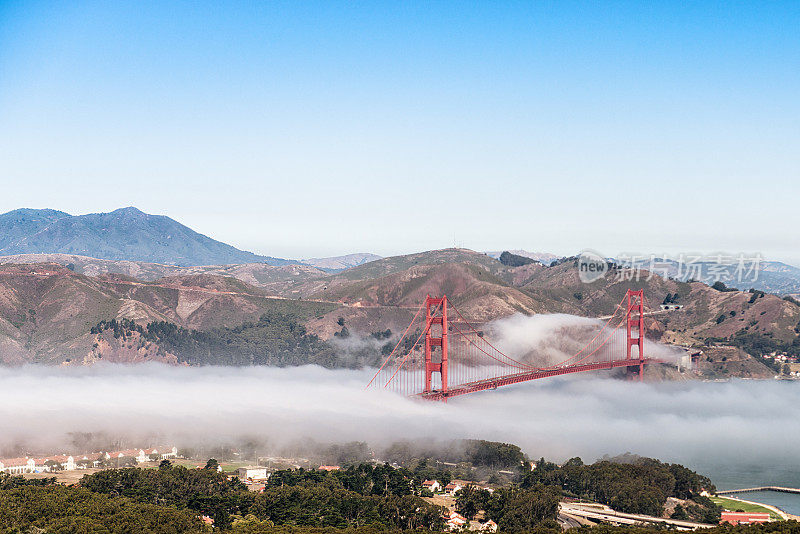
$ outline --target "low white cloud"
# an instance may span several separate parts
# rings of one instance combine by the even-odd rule
[[[571,363],[586,357],[591,361],[600,361],[611,358],[622,359],[625,349],[626,333],[624,324],[620,326],[622,318],[618,316],[611,320],[601,320],[565,314],[538,314],[530,316],[515,314],[516,315],[494,321],[487,325],[488,337],[499,350],[521,362],[544,366],[553,365],[567,361]],[[645,356],[672,362],[684,354],[682,350],[647,339],[645,343]],[[570,359],[583,349],[581,356],[575,359]],[[603,348],[597,348],[604,343]]]
[[[364,390],[371,371],[327,370],[317,367],[274,368],[264,367],[172,367],[155,364],[129,366],[107,365],[73,368],[31,366],[0,369],[0,451],[21,446],[55,452],[70,448],[70,432],[100,432],[133,440],[158,440],[186,444],[230,441],[247,435],[277,446],[308,438],[323,442],[363,440],[377,447],[402,439],[418,441],[478,438],[518,443],[532,457],[544,456],[558,460],[577,455],[590,460],[607,453],[631,452],[696,465],[712,459],[718,464],[735,464],[754,459],[769,465],[797,462],[796,444],[800,438],[800,388],[789,382],[740,380],[723,383],[686,382],[638,383],[608,379],[604,373],[542,380],[451,399],[447,404],[404,398],[384,391]]]

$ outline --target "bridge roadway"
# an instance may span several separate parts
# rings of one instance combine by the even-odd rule
[[[766,491],[770,491],[788,493],[800,494],[800,488],[796,488],[775,486],[761,486],[757,487],[717,491],[718,495],[741,493],[749,492]]]
[[[636,359],[627,359],[605,362],[566,366],[548,369],[535,369],[495,378],[491,378],[467,383],[450,388],[446,393],[439,390],[418,394],[427,400],[440,400],[465,394],[486,390],[531,380],[587,371],[604,370],[622,367],[637,367],[641,364],[647,365],[661,362],[656,359],[646,358],[642,360]]]
[[[668,313],[674,311],[680,311],[680,309],[674,310],[664,310],[658,309],[660,310],[648,311],[641,314],[645,317],[662,314]],[[603,316],[594,317],[594,319],[601,320],[607,320],[615,316],[613,315],[605,315]]]

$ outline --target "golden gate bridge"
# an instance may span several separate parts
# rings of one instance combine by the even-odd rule
[[[485,333],[474,327],[445,296],[435,297],[427,296],[401,337],[368,384],[367,388],[381,388],[430,400],[446,401],[448,398],[532,380],[575,373],[625,367],[630,378],[643,379],[644,365],[659,361],[645,356],[645,298],[643,290],[628,290],[614,311],[590,341],[569,357],[553,365],[539,366],[516,359],[501,351],[486,338]]]

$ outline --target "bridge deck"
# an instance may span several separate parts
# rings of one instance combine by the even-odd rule
[[[657,359],[625,359],[608,362],[592,363],[580,365],[575,365],[549,369],[538,369],[517,373],[495,378],[491,378],[467,383],[453,387],[444,392],[436,390],[428,393],[422,393],[418,395],[428,400],[441,400],[452,397],[527,381],[574,373],[617,368],[622,367],[638,367],[642,364],[660,363]]]

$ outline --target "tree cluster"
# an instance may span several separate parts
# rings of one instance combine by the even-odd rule
[[[517,267],[526,265],[534,263],[538,263],[537,260],[523,256],[518,255],[505,251],[500,254],[499,260],[503,265],[511,267]]]
[[[524,488],[534,487],[541,484],[557,486],[572,496],[590,499],[607,505],[622,512],[659,516],[663,513],[666,498],[692,499],[697,504],[696,519],[706,522],[714,522],[719,520],[719,509],[707,499],[699,496],[704,489],[713,492],[715,488],[709,479],[679,464],[666,464],[654,459],[635,457],[624,462],[603,460],[587,466],[578,458],[573,458],[560,467],[543,459],[537,461],[533,470],[523,475],[520,486]]]
[[[768,333],[764,334],[757,332],[753,332],[743,329],[736,332],[730,339],[731,344],[740,348],[749,354],[758,357],[774,352],[785,353],[789,355],[800,356],[800,335],[788,342],[784,342],[775,338]],[[772,366],[776,362],[761,360],[766,364]]]
[[[512,444],[482,440],[464,440],[464,456],[463,461],[469,462],[476,466],[483,466],[490,467],[494,469],[515,468],[521,465],[525,457],[519,446]]]
[[[267,487],[300,486],[322,485],[335,488],[339,488],[365,495],[390,496],[404,496],[413,494],[415,486],[413,474],[408,470],[403,468],[397,469],[387,464],[377,465],[366,463],[361,464],[330,472],[300,469],[294,470],[283,470],[274,472],[267,483]]]
[[[257,494],[249,491],[243,483],[216,470],[217,462],[210,460],[204,469],[188,469],[165,461],[156,469],[129,468],[103,471],[82,477],[80,485],[86,490],[114,497],[121,497],[138,502],[190,510],[213,518],[217,528],[229,528],[237,518],[252,516],[257,523],[269,522],[274,525],[289,525],[344,528],[371,525],[382,528],[436,530],[443,526],[443,510],[412,495],[412,487],[406,473],[388,465],[374,466],[363,464],[336,472],[289,470],[274,473],[263,493]]]
[[[85,488],[67,487],[50,483],[34,485],[28,484],[9,489],[0,489],[0,532],[36,532],[59,533],[91,532],[104,533],[118,532],[132,533],[178,534],[202,531],[203,526],[195,512],[141,502],[132,499],[94,492]]]
[[[156,469],[127,468],[106,470],[84,476],[80,483],[82,487],[94,492],[114,496],[122,496],[139,502],[190,509],[213,518],[222,526],[228,524],[230,515],[246,511],[250,505],[252,498],[245,485],[237,479],[229,479],[226,474],[217,471],[215,465],[210,464],[204,469],[188,469],[182,466],[173,466],[166,462]]]
[[[728,287],[724,282],[720,281],[715,281],[711,286],[711,288],[721,292],[735,292],[740,291],[736,288],[732,287]]]
[[[556,526],[555,522],[558,512],[558,506],[561,495],[561,489],[555,486],[537,485],[525,488],[513,487],[499,489],[493,492],[471,485],[460,490],[457,494],[456,505],[457,511],[466,517],[472,519],[480,510],[485,513],[484,518],[493,520],[502,532],[527,532],[537,527],[546,526]]]
[[[216,529],[240,534],[377,534],[383,532],[442,531],[444,510],[408,493],[417,476],[406,470],[363,464],[336,472],[304,471],[279,471],[263,493],[255,493],[216,470],[216,463],[210,460],[205,469],[188,469],[163,462],[158,469],[117,469],[84,476],[79,487],[58,485],[53,478],[33,480],[0,474],[0,534],[31,532],[71,533],[76,532],[108,532],[174,534],[209,532],[209,528],[200,521],[200,514],[214,517]],[[599,496],[610,504],[618,495],[598,493],[595,484],[604,483],[616,489],[617,494],[628,496],[632,487],[653,490],[690,501],[679,513],[692,520],[702,513],[709,522],[719,519],[711,516],[715,505],[697,493],[702,487],[714,491],[707,479],[682,466],[638,458],[626,463],[603,461],[587,466],[576,458],[561,467],[539,459],[535,471],[523,477],[519,487],[509,487],[490,492],[470,485],[457,495],[457,509],[468,518],[483,510],[486,518],[497,522],[501,533],[559,534],[560,530],[555,521],[562,490]],[[707,534],[800,534],[800,523],[790,521],[748,526],[711,528]],[[661,528],[600,526],[573,530],[574,534],[654,534]],[[626,512],[651,513],[645,498],[645,510],[634,507]],[[559,482],[548,485],[538,479]],[[625,507],[624,499],[616,506]]]
[[[286,366],[314,364],[329,368],[355,368],[379,363],[380,355],[376,350],[363,351],[356,355],[341,356],[334,346],[307,332],[305,327],[295,315],[270,312],[261,316],[259,320],[230,328],[224,327],[203,331],[188,329],[167,321],[149,322],[145,328],[129,319],[102,321],[90,329],[92,334],[100,334],[106,331],[112,331],[115,338],[127,339],[137,333],[145,340],[156,344],[161,352],[168,352],[177,356],[181,361],[195,365],[257,365]],[[350,334],[336,337],[344,338]]]

